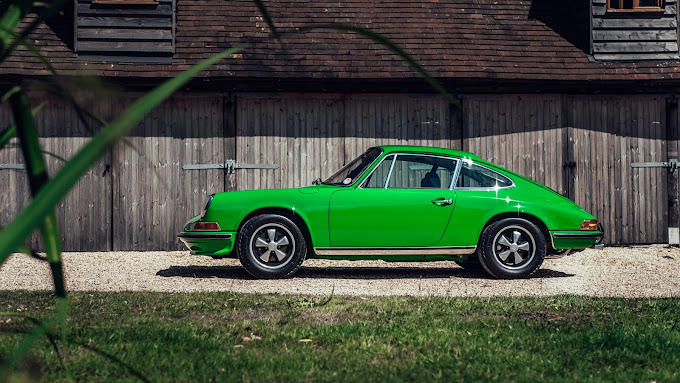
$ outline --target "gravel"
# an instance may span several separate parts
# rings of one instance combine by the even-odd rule
[[[600,250],[591,249],[556,260],[546,260],[539,271],[530,279],[516,280],[498,280],[490,278],[483,272],[463,269],[452,262],[392,263],[380,261],[353,261],[307,260],[293,278],[282,280],[257,280],[249,276],[235,259],[214,260],[208,257],[194,256],[185,251],[171,252],[70,252],[63,255],[67,289],[74,291],[147,291],[182,292],[221,291],[268,294],[355,295],[360,296],[383,295],[491,297],[496,296],[547,296],[567,294],[600,297],[680,297],[680,249],[660,246],[643,247],[611,247]],[[48,264],[22,254],[13,254],[0,268],[0,290],[42,290],[53,289]]]

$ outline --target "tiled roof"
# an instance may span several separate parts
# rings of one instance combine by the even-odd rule
[[[296,29],[310,24],[343,23],[369,28],[385,35],[411,54],[436,77],[446,79],[551,80],[655,80],[680,79],[680,65],[676,62],[601,63],[589,60],[588,0],[432,0],[424,1],[402,0],[357,0],[339,1],[317,0],[270,0],[265,3],[278,28],[285,33],[283,46],[268,36],[269,29],[251,0],[177,0],[176,49],[173,63],[138,63],[79,61],[72,52],[73,18],[66,16],[42,26],[29,38],[60,72],[71,74],[86,68],[95,75],[126,77],[164,77],[171,76],[210,55],[245,41],[254,41],[255,45],[212,67],[200,76],[226,78],[335,79],[407,79],[420,77],[404,61],[382,46],[356,34],[322,30],[299,33]],[[18,51],[0,66],[0,74],[39,75],[48,73],[42,64],[27,51]]]

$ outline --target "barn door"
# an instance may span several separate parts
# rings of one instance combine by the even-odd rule
[[[234,156],[233,139],[225,128],[222,96],[200,96],[182,95],[170,98],[153,110],[132,130],[127,139],[132,146],[119,142],[112,151],[113,195],[113,226],[114,250],[181,250],[185,248],[175,237],[189,218],[201,212],[207,195],[225,190],[225,169],[183,170],[183,164],[208,164],[223,163]]]
[[[562,109],[562,99],[560,95],[522,96],[492,96],[470,97],[463,100],[462,122],[463,150],[469,151],[484,159],[507,168],[541,183],[566,196],[568,192],[563,171],[565,160],[563,150],[567,138]]]
[[[662,162],[667,160],[665,98],[652,96],[573,96],[568,99],[569,111],[568,121],[569,131],[568,160],[575,165],[568,176],[572,181],[569,192],[570,198],[596,216],[604,225],[606,231],[605,244],[632,244],[667,243],[668,214],[667,193],[667,169],[658,167],[632,168],[631,163]]]
[[[462,122],[463,148],[493,162],[540,182],[572,200],[596,216],[604,225],[606,231],[605,244],[620,244],[667,243],[668,214],[667,197],[668,193],[667,168],[632,168],[631,163],[667,161],[666,138],[666,98],[651,96],[552,96],[548,95],[526,96],[470,96],[464,99]]]

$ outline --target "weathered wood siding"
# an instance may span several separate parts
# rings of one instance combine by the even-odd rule
[[[77,0],[74,8],[76,21],[75,26],[75,52],[140,52],[154,54],[159,53],[175,53],[175,0],[160,0],[141,3],[114,1]]]
[[[110,156],[106,153],[76,184],[66,196],[57,204],[56,213],[63,248],[74,251],[106,250],[110,249],[112,234],[110,229],[111,213],[110,195],[111,191],[111,175],[105,172],[106,164],[110,162]],[[74,110],[64,100],[43,95],[32,95],[31,100],[33,105],[43,104],[42,108],[34,117],[49,174],[54,175],[63,165],[65,160],[69,159],[92,137],[86,126],[81,123]],[[0,170],[0,201],[0,207],[3,211],[1,224],[6,225],[22,209],[28,204],[31,195],[25,170]],[[19,149],[10,148],[0,151],[0,162],[23,163],[23,157]],[[38,234],[34,234],[26,243],[34,249],[42,249]],[[84,105],[94,112],[98,113],[95,103]],[[3,113],[3,121],[13,121],[10,114]]]
[[[5,227],[19,211],[23,197],[17,189],[18,182],[26,182],[24,176],[25,172],[23,170],[7,169],[0,169],[0,226]],[[19,149],[15,146],[17,143],[16,139],[12,139],[8,145],[0,151],[0,164],[19,164],[24,162],[20,160],[21,154]],[[13,123],[12,114],[8,103],[2,103],[0,106],[0,124],[3,128]]]
[[[462,97],[462,111],[454,108],[441,98],[409,95],[350,95],[324,94],[239,95],[235,96],[178,94],[150,113],[128,138],[128,144],[119,143],[98,162],[59,205],[57,211],[65,250],[132,250],[183,249],[175,236],[187,219],[200,211],[206,195],[220,191],[305,186],[318,177],[325,178],[369,147],[378,144],[406,144],[461,148],[543,183],[566,196],[596,215],[605,224],[607,244],[665,243],[668,229],[667,168],[630,168],[631,162],[659,162],[668,160],[666,142],[667,123],[665,97],[643,96],[522,95],[488,96],[470,95]],[[67,103],[52,96],[31,96],[33,104],[46,103],[36,117],[44,149],[67,159],[92,136]],[[23,170],[0,170],[0,225],[6,225],[26,203],[30,194]],[[88,99],[85,106],[105,119],[112,119],[132,100],[108,96]],[[232,159],[240,163],[280,165],[278,170],[236,169],[236,174],[226,175],[222,169],[182,170],[184,164],[220,164]],[[22,163],[20,151],[12,147],[0,151],[0,163]],[[47,156],[51,175],[63,164],[58,158]],[[8,107],[0,108],[0,121],[12,121]],[[29,241],[34,248],[40,248],[35,235]]]
[[[227,147],[224,132],[223,97],[174,97],[165,102],[148,114],[127,138],[130,145],[120,143],[112,150],[113,176],[113,214],[114,250],[174,250],[185,249],[176,236],[186,222],[201,211],[207,195],[224,190],[224,169],[183,170],[182,166],[188,164],[222,164],[234,150]]]
[[[451,128],[448,102],[439,97],[399,95],[353,95],[298,95],[242,96],[237,98],[237,162],[246,163],[277,164],[280,168],[276,170],[237,170],[237,186],[239,190],[306,186],[318,177],[324,179],[372,146],[380,144],[399,144],[450,147],[456,143],[451,141]]]
[[[619,244],[665,243],[667,239],[667,172],[666,168],[631,168],[631,162],[662,162],[667,160],[665,97],[626,97],[614,96],[588,97],[570,97],[569,126],[569,156],[577,163],[573,173],[573,200],[598,218],[606,226],[606,244]]]
[[[607,9],[607,0],[592,0],[592,49],[594,58],[598,60],[649,60],[678,59],[678,37],[677,0],[665,0],[665,12],[633,12],[613,11]]]
[[[562,97],[558,95],[543,95],[539,96],[467,97],[463,100],[463,150],[469,151],[484,159],[502,166],[539,182],[564,195],[568,194],[562,169],[564,162],[565,119],[563,115]]]

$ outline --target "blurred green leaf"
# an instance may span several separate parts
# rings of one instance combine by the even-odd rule
[[[281,43],[281,37],[264,3],[260,0],[254,0],[254,1],[264,20],[268,25],[271,31],[271,35],[275,38]]]
[[[0,264],[6,260],[10,253],[18,247],[25,237],[29,235],[99,157],[108,151],[111,145],[123,136],[147,114],[152,109],[191,79],[211,65],[243,49],[246,45],[241,45],[224,51],[193,66],[176,77],[167,81],[137,101],[110,124],[98,133],[77,153],[62,168],[4,230],[0,234]]]
[[[47,167],[42,154],[33,118],[33,113],[26,96],[23,92],[16,92],[9,98],[17,128],[16,129],[23,155],[32,195],[37,195],[47,183],[49,179],[47,171]],[[66,297],[61,258],[61,241],[55,213],[53,208],[44,215],[44,220],[40,225],[41,237],[46,255],[51,267],[56,297]]]
[[[4,14],[0,20],[0,50],[3,50],[9,43],[12,33],[16,28],[23,17],[30,10],[33,5],[33,1],[27,0],[16,0],[12,2],[8,1],[2,1],[3,4],[0,9]]]
[[[4,42],[0,48],[0,62],[3,62],[6,57],[20,44],[23,39],[44,21],[48,19],[61,9],[66,3],[74,0],[54,0],[51,4],[42,11],[27,27],[23,29],[19,35],[20,39],[15,38],[8,44]],[[31,8],[25,9],[24,7],[25,3],[34,4],[25,0],[14,0],[14,4],[9,6],[5,12],[2,21],[0,21],[0,26],[5,34],[12,32],[16,29],[16,25],[12,26],[16,19],[16,23],[23,19],[26,14]],[[9,39],[8,35],[4,37]]]

